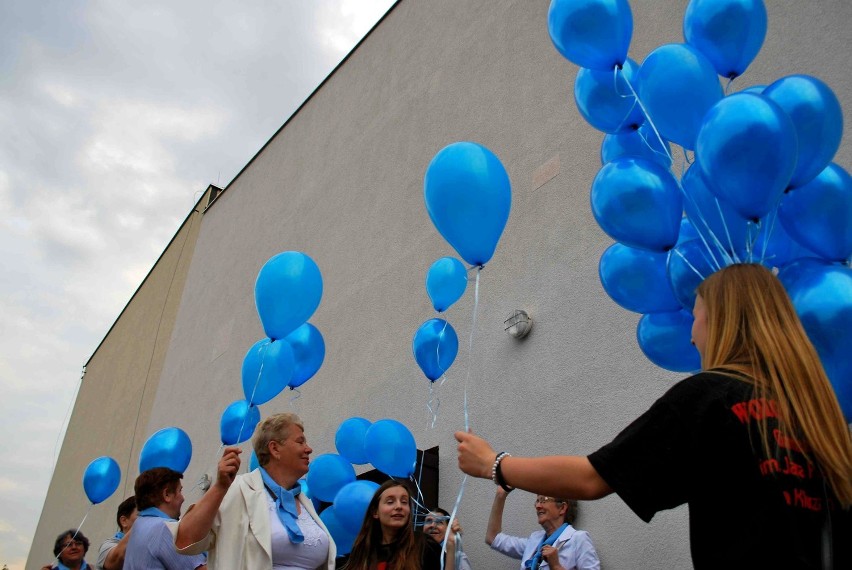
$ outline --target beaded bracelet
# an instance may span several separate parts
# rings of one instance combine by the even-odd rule
[[[497,485],[504,489],[508,493],[515,489],[509,485],[508,485],[503,477],[500,464],[505,457],[511,457],[511,454],[507,452],[500,452],[496,457],[492,466],[492,481]]]

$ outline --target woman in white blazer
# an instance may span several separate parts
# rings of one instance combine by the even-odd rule
[[[300,493],[298,480],[307,473],[311,450],[306,441],[302,422],[294,413],[281,413],[267,418],[256,428],[253,444],[260,468],[238,477],[241,450],[236,447],[227,447],[219,463],[216,481],[191,511],[171,527],[177,550],[185,555],[209,551],[208,566],[209,570],[247,570],[334,569],[336,547],[327,529],[315,511],[309,499]]]

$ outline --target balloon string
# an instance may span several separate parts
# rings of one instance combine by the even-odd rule
[[[468,399],[468,388],[472,367],[474,339],[476,328],[479,298],[480,277],[482,266],[479,266],[477,270],[475,284],[474,305],[473,309],[472,322],[469,338],[469,350],[468,355],[467,370],[464,387],[464,409],[465,431],[470,431],[470,425]]]
[[[747,241],[746,245],[747,253],[747,259],[748,263],[752,263],[754,260],[754,246],[756,242],[760,227],[759,223],[749,220],[747,223]]]
[[[723,213],[719,199],[714,197],[714,199],[727,239],[730,250],[730,255],[728,255],[728,264],[735,263],[733,262],[739,263],[740,261],[736,252],[730,232],[727,226],[727,222]],[[726,250],[722,249],[723,253]],[[709,232],[709,225],[708,230]]]
[[[473,358],[473,349],[474,335],[476,328],[477,317],[479,298],[479,293],[480,277],[482,266],[478,266],[476,276],[473,313],[471,329],[469,339],[469,348],[467,372],[464,388],[464,403],[465,431],[470,432],[470,427],[468,403],[468,385],[470,377],[471,366],[471,362]],[[448,529],[452,529],[452,525],[456,518],[459,506],[463,497],[468,476],[464,475],[463,479],[448,522]],[[442,543],[441,566],[441,570],[444,569],[446,554],[446,540]]]
[[[289,405],[290,405],[292,409],[296,409],[296,405],[294,404],[297,400],[301,398],[302,395],[300,390],[297,388],[291,388],[291,392],[294,394],[290,397],[289,401]]]
[[[435,382],[430,382],[429,393],[429,399],[427,403],[427,408],[431,416],[431,422],[430,429],[434,429],[437,421],[438,410],[440,406],[440,398],[435,395]],[[446,378],[446,375],[442,376],[442,381],[441,386]]]
[[[730,77],[725,87],[725,93],[726,97],[729,93],[730,89],[736,77]]]
[[[706,231],[712,238],[722,254],[722,257],[726,255],[724,248],[710,228],[709,224],[705,218],[693,196],[686,192],[680,181],[676,181],[678,187],[685,199],[690,201],[698,213],[699,220],[704,227]],[[697,231],[698,235],[712,259],[712,265],[718,270],[721,266],[714,253],[703,232]],[[671,250],[676,252],[676,249]]]
[[[637,104],[638,98],[634,96],[633,104],[624,116],[617,128],[616,131],[620,131],[624,125],[630,117]],[[623,94],[619,92],[618,83],[618,65],[614,69],[613,79],[614,83],[613,87],[616,94],[621,97],[625,98],[633,96],[632,94]]]
[[[94,504],[90,504],[82,520],[74,532],[69,542],[71,542],[75,540],[93,507],[94,507]],[[60,562],[60,557],[65,550],[64,546],[56,556],[51,566],[55,565],[55,564]]]
[[[468,479],[468,475],[465,474],[460,485],[460,489],[453,507],[447,526],[448,529],[452,529],[453,522],[455,521],[458,509],[465,490],[466,483]],[[446,540],[442,543],[441,558],[441,570],[444,569],[446,554]]]
[[[262,351],[260,368],[259,368],[256,380],[253,387],[251,395],[248,401],[250,405],[252,404],[261,378],[263,367],[264,369],[265,358],[268,348],[272,342],[270,338],[269,342],[265,342],[261,347]]]
[[[705,280],[705,276],[694,266],[692,264],[687,258],[676,249],[670,250],[680,257],[687,265],[701,280]]]
[[[658,140],[661,147],[672,163],[674,162],[673,157],[667,149],[664,141],[647,110],[633,87],[627,77],[623,74],[624,81],[631,91],[636,100]],[[616,76],[620,70],[616,65],[615,71]]]
[[[654,148],[648,140],[647,138],[647,134],[638,130],[637,129],[636,133],[644,143],[648,149],[652,152],[657,155],[665,156],[666,158],[670,158],[666,152],[661,152]]]
[[[769,227],[764,237],[761,254],[760,263],[763,264],[766,259],[766,253],[768,245],[769,240],[771,236],[777,217],[777,207],[772,212],[772,216]]]

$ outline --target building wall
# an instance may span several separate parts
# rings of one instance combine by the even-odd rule
[[[133,483],[138,473],[139,451],[149,435],[146,430],[159,385],[164,361],[202,218],[199,207],[207,203],[209,189],[188,216],[166,249],[89,360],[54,472],[27,562],[27,569],[38,569],[51,560],[55,537],[64,530],[77,527],[90,504],[81,486],[81,478],[89,462],[100,456],[109,455],[118,461],[122,471],[122,479],[118,489],[109,499],[92,508],[81,531],[93,542],[87,558],[94,565],[101,540],[116,533],[115,513],[118,506],[125,497],[133,494]]]
[[[185,428],[194,442],[194,457],[184,479],[189,503],[201,494],[191,489],[202,473],[213,471],[219,446],[218,421],[224,406],[241,397],[240,370],[245,351],[263,335],[254,307],[252,286],[264,261],[282,250],[301,250],[314,257],[324,274],[324,301],[311,321],[322,330],[327,346],[326,364],[297,394],[287,392],[260,408],[263,416],[290,409],[302,415],[315,454],[334,452],[334,430],[346,417],[395,418],[410,426],[421,449],[440,446],[441,505],[450,510],[462,479],[456,467],[453,431],[464,426],[463,399],[466,386],[472,427],[499,447],[519,455],[559,453],[587,454],[606,442],[680,378],[650,365],[635,344],[636,316],[617,307],[603,292],[597,276],[598,258],[612,241],[597,228],[589,208],[588,189],[598,169],[601,135],[582,122],[571,95],[577,68],[557,55],[547,35],[545,0],[403,0],[228,187],[203,219],[144,437],[170,424]],[[474,140],[491,148],[504,162],[513,183],[512,214],[496,253],[481,275],[476,331],[472,331],[473,287],[447,315],[460,336],[460,353],[444,384],[434,388],[440,403],[437,426],[430,428],[429,385],[411,357],[411,338],[418,325],[434,315],[423,287],[425,271],[436,258],[454,253],[433,228],[423,205],[422,180],[429,161],[444,145],[459,140]],[[769,34],[760,56],[733,88],[768,82],[788,73],[807,72],[825,79],[850,110],[850,63],[844,52],[852,39],[852,4],[840,2],[769,2]],[[615,496],[582,505],[578,526],[591,532],[605,567],[690,568],[685,508],[664,512],[645,525]],[[680,41],[685,0],[633,0],[634,34],[630,56],[639,63],[657,45]],[[490,481],[469,480],[460,512],[468,553],[476,568],[515,569],[518,563],[491,552],[482,542],[494,489]],[[517,491],[508,500],[503,529],[523,536],[536,528],[531,495]],[[516,308],[526,309],[536,321],[530,337],[518,343],[503,333],[503,321]],[[836,162],[850,166],[850,146],[846,136]],[[735,505],[720,505],[720,517],[736,515]]]

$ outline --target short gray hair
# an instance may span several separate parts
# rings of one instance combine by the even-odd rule
[[[288,412],[273,415],[265,419],[256,427],[253,439],[253,446],[256,457],[260,466],[265,466],[269,461],[271,456],[267,445],[272,441],[279,441],[285,439],[291,426],[295,425],[304,430],[304,425],[298,415]]]

